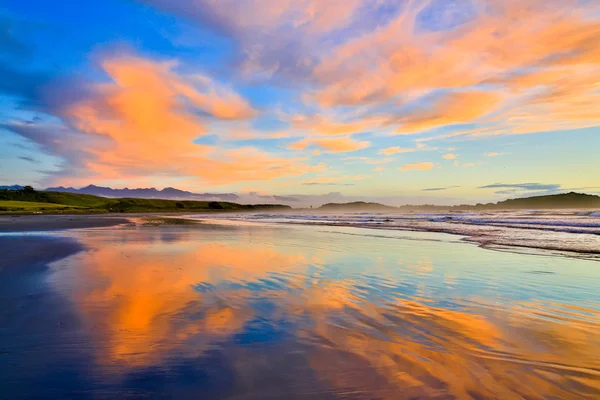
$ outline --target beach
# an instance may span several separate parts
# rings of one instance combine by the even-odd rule
[[[572,257],[492,251],[447,233],[372,229],[349,226],[289,224],[189,216],[197,222],[183,225],[145,217],[82,216],[68,222],[73,229],[45,231],[55,216],[31,216],[19,226],[20,231],[0,233],[0,253],[7,255],[0,262],[0,356],[1,390],[11,398],[134,398],[161,397],[223,399],[303,398],[428,399],[473,398],[589,399],[600,397],[600,296],[600,272],[596,261]]]
[[[52,231],[70,229],[101,227],[108,227],[126,223],[130,220],[119,215],[0,215],[0,232],[21,232]]]

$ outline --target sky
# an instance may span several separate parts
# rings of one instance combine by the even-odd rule
[[[505,198],[572,191],[600,194],[600,3],[594,0],[107,0],[100,1],[52,0],[0,1],[0,185],[29,184],[35,187],[101,185],[116,188],[171,187],[198,192],[237,193],[261,199],[276,195],[318,200],[373,200],[394,204],[419,203],[448,204],[497,201]]]

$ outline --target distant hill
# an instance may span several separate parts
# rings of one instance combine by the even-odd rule
[[[170,187],[160,190],[155,188],[117,189],[93,185],[89,185],[79,189],[71,187],[55,187],[47,188],[46,191],[75,193],[92,195],[113,198],[135,198],[158,199],[169,199],[212,200],[217,199],[223,201],[237,201],[240,197],[233,193],[194,193]]]
[[[330,211],[348,211],[352,210],[361,211],[361,210],[368,211],[372,211],[379,210],[383,211],[398,210],[398,207],[387,206],[379,203],[369,202],[352,202],[350,203],[329,203],[322,206],[318,208],[319,210]]]
[[[192,212],[232,211],[283,210],[292,209],[285,205],[271,204],[245,205],[229,202],[155,199],[127,198],[110,198],[78,193],[47,191],[37,191],[26,187],[20,190],[0,190],[0,213],[39,212],[73,212],[96,213],[119,212]]]
[[[228,201],[213,201],[219,195],[207,194],[196,194],[172,188],[167,188],[160,191],[153,188],[143,189],[117,189],[105,188],[92,185],[79,189],[61,187],[54,191],[36,191],[29,186],[12,185],[0,187],[0,212],[31,211],[38,206],[30,204],[20,207],[14,202],[23,202],[61,205],[70,212],[156,212],[187,211],[198,212],[222,210],[227,211],[254,211],[267,209],[284,211],[292,208],[290,206],[275,204],[244,205]],[[511,199],[487,204],[445,206],[429,205],[407,205],[395,207],[372,202],[328,203],[315,210],[321,211],[382,212],[403,212],[416,211],[425,212],[468,211],[513,209],[566,209],[581,208],[600,209],[600,196],[571,192],[571,193]],[[111,197],[118,193],[134,194],[128,197]],[[181,198],[175,199],[165,199],[161,196],[176,196]],[[208,200],[201,200],[194,196],[210,196]],[[144,193],[151,194],[150,198],[140,198]],[[103,195],[80,193],[85,191],[99,193]],[[63,211],[52,205],[53,211]],[[187,193],[190,197],[182,199]],[[229,194],[222,194],[225,198]]]
[[[600,209],[600,196],[571,192],[570,193],[511,199],[494,203],[471,205],[466,204],[451,206],[427,205],[405,205],[398,207],[394,207],[376,203],[363,202],[341,203],[330,203],[322,206],[317,210],[328,211],[418,211],[431,212],[451,210],[490,210],[513,209],[559,209],[582,208],[596,208]]]
[[[569,193],[544,196],[539,196],[524,198],[510,199],[496,203],[495,208],[508,209],[543,209],[566,208],[600,208],[600,196],[571,192]]]
[[[25,187],[18,185],[13,185],[9,186],[0,186],[0,190],[21,190]]]

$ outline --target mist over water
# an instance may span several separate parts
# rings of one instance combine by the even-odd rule
[[[0,272],[6,290],[0,295],[1,391],[10,398],[147,398],[260,399],[271,398],[370,399],[422,398],[427,399],[561,399],[600,398],[600,264],[590,260],[491,251],[443,233],[373,230],[342,226],[308,226],[231,221],[207,222],[189,226],[129,226],[83,230],[37,236],[28,234],[24,239],[38,241],[36,256],[10,268],[5,261]],[[0,243],[10,243],[16,255],[24,236],[4,235]],[[49,249],[67,249],[58,255]]]

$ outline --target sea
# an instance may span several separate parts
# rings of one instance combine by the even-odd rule
[[[160,224],[141,217],[117,227],[48,232],[1,234],[0,248],[6,255],[0,263],[0,397],[8,399],[155,399],[600,399],[600,213],[571,210],[558,212],[528,212],[408,214],[353,213],[213,214],[166,217]]]

